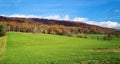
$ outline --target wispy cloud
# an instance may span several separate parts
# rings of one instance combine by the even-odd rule
[[[11,17],[15,17],[28,18],[41,18],[41,16],[33,15],[24,15],[18,14],[14,14],[12,15],[3,15],[6,16]]]
[[[28,18],[43,18],[50,19],[63,20],[70,20],[69,15],[66,15],[62,17],[63,16],[57,15],[53,15],[43,16],[31,15],[24,15],[18,14],[14,14],[12,15],[2,15],[2,16],[15,17]]]
[[[63,20],[69,20],[78,22],[82,22],[86,23],[100,26],[105,27],[111,28],[120,29],[120,23],[113,21],[107,20],[109,21],[103,21],[99,22],[95,21],[91,21],[87,18],[75,17],[71,19],[69,15],[59,16],[61,15],[54,15],[44,16],[30,15],[22,15],[18,14],[15,14],[11,15],[5,15],[3,16],[14,17],[19,17],[32,18],[45,18],[50,19]]]

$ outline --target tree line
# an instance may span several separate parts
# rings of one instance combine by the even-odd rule
[[[77,27],[66,26],[60,25],[49,25],[37,22],[30,22],[26,21],[22,22],[10,21],[0,21],[0,25],[3,25],[4,29],[4,33],[6,30],[7,32],[12,31],[19,32],[34,33],[38,33],[51,34],[62,35],[71,36],[77,34],[85,33],[86,34],[115,34],[119,35],[120,33],[120,31],[111,30],[103,28],[99,27],[101,28],[95,27],[94,26],[92,27],[83,26]]]

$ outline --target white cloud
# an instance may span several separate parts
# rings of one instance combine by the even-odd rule
[[[88,18],[84,18],[76,17],[71,20],[79,22],[86,22],[84,23],[88,22]]]
[[[88,18],[84,18],[76,17],[72,19],[74,20],[73,21],[83,22],[86,23],[96,25],[104,27],[113,28],[120,29],[120,23],[112,21],[100,21],[102,22],[92,21],[88,20]]]
[[[18,14],[14,14],[12,15],[4,15],[6,16],[11,17],[15,17],[28,18],[41,18],[41,16],[33,15],[22,15]]]
[[[62,18],[65,20],[70,20],[69,15],[66,15]]]
[[[50,19],[63,20],[69,20],[73,21],[82,22],[86,23],[100,26],[104,27],[113,28],[120,29],[120,23],[113,21],[103,21],[99,22],[95,21],[91,21],[87,18],[75,17],[71,19],[70,19],[69,15],[62,16],[58,15],[54,15],[44,16],[30,15],[22,15],[18,14],[14,14],[12,15],[4,15],[2,16],[15,17],[19,17],[32,18],[45,18]]]
[[[43,18],[50,19],[54,19],[59,20],[57,19],[62,20],[69,20],[69,15],[66,15],[62,17],[59,15],[53,15],[43,16],[31,15],[22,15],[18,14],[14,14],[12,15],[2,15],[2,16],[15,17],[28,18]]]
[[[42,18],[53,19],[60,19],[61,21],[60,15],[48,15],[50,16],[45,16]]]
[[[120,29],[120,24],[117,22],[109,21],[105,21],[103,22],[98,22],[98,25],[111,28],[116,28]]]

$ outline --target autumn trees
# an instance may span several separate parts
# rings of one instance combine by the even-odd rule
[[[109,34],[110,33],[119,34],[120,32],[118,31],[115,32],[113,29],[112,31],[109,29],[107,29],[99,27],[91,26],[92,27],[85,26],[81,26],[77,27],[73,26],[66,26],[62,25],[50,24],[52,25],[45,24],[38,22],[29,21],[21,19],[22,21],[23,22],[9,21],[0,21],[0,24],[4,26],[5,31],[12,31],[19,32],[34,33],[40,33],[49,34],[62,35],[69,36],[78,35],[76,36],[81,37],[80,33],[81,34],[85,34],[83,33],[88,34]]]

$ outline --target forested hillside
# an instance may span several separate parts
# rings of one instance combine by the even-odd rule
[[[92,25],[80,22],[69,21],[61,20],[54,20],[39,18],[24,18],[10,17],[6,17],[0,16],[0,24],[3,25],[4,25],[5,30],[8,31],[24,32],[40,33],[50,34],[65,35],[70,36],[74,34],[86,33],[89,34],[116,34],[116,35],[120,34],[120,31],[115,29],[102,27],[94,25]]]

